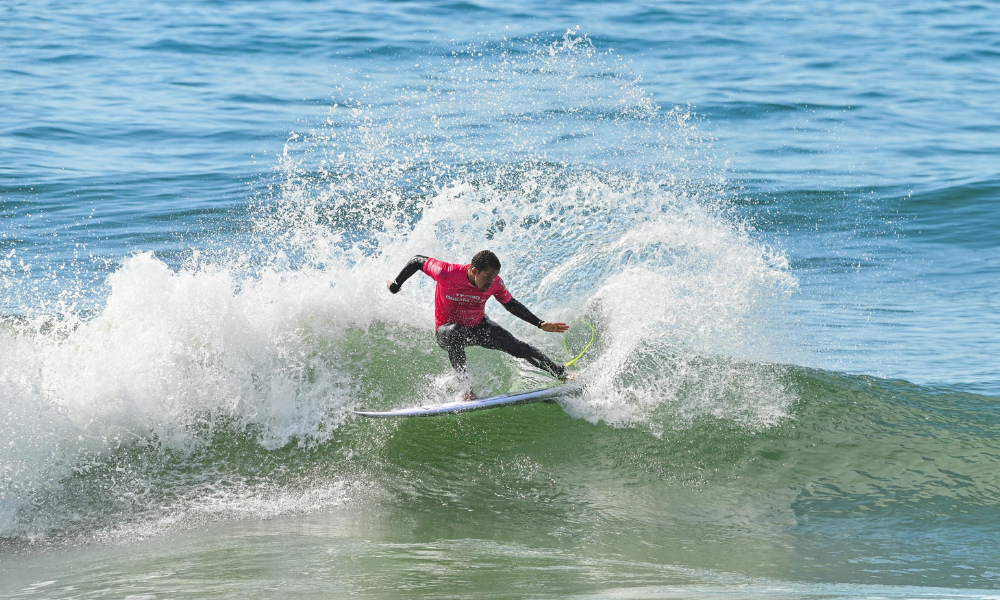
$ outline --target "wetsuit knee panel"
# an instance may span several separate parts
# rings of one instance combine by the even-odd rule
[[[460,325],[453,323],[449,323],[443,325],[436,330],[435,334],[436,340],[440,347],[446,350],[448,349],[460,341],[462,337],[460,330],[459,332]]]
[[[541,355],[542,353],[535,347],[525,342],[519,340],[510,353],[520,358],[526,358],[530,356]]]

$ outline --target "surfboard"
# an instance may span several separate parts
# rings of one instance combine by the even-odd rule
[[[388,411],[352,411],[359,416],[387,418],[394,417],[422,417],[435,416],[510,406],[514,406],[540,402],[550,402],[562,397],[579,393],[580,389],[577,385],[567,384],[513,394],[501,395],[467,401],[458,401],[435,405],[399,409]]]

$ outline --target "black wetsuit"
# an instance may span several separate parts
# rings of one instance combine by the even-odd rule
[[[477,325],[468,327],[455,323],[446,323],[437,328],[436,335],[437,343],[447,351],[452,366],[459,372],[464,372],[467,364],[465,346],[477,346],[505,352],[515,357],[524,359],[536,367],[542,369],[559,378],[565,377],[565,367],[553,361],[536,348],[531,345],[521,341],[485,315]],[[409,261],[396,278],[390,285],[390,291],[395,294],[407,279],[418,271],[422,270],[427,257],[418,255]],[[512,297],[509,302],[500,304],[511,314],[537,327],[541,325],[543,321],[533,314],[522,304]]]

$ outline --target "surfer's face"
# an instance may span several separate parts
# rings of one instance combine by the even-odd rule
[[[493,283],[495,279],[499,274],[499,270],[491,269],[492,268],[481,271],[473,267],[471,268],[472,282],[476,287],[482,291],[487,291]]]

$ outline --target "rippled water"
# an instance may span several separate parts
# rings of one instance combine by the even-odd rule
[[[361,595],[552,597],[990,597],[1000,584],[997,499],[1000,296],[996,81],[1000,15],[993,4],[928,2],[884,7],[865,3],[604,4],[541,7],[441,2],[341,5],[321,2],[99,4],[48,2],[7,5],[0,48],[0,290],[0,593],[3,597]],[[501,256],[509,289],[542,317],[570,321],[574,349],[590,321],[598,333],[579,373],[585,394],[562,402],[428,420],[373,423],[350,416],[353,408],[396,407],[448,396],[449,363],[432,338],[431,282],[418,276],[394,297],[382,286],[415,252],[459,262],[487,245]],[[548,384],[544,376],[494,353],[472,350],[469,364],[478,389],[497,393]],[[489,314],[553,356],[563,352],[561,339],[536,332],[493,306]]]

